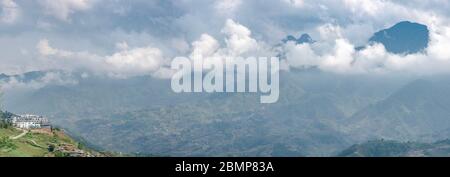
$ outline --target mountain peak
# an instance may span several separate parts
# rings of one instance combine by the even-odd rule
[[[429,31],[427,26],[425,25],[408,21],[403,21],[396,24],[390,28],[379,31],[374,34],[369,40],[371,42],[377,42],[383,44],[388,52],[399,54],[409,54],[421,52],[425,50],[428,46],[429,40]]]
[[[311,35],[306,34],[302,34],[301,36],[297,41],[297,42],[302,44],[303,43],[314,43],[314,40],[309,36]]]
[[[305,33],[306,34],[302,34],[299,38],[297,38],[291,35],[289,35],[284,39],[283,40],[284,43],[286,43],[290,41],[292,41],[296,43],[297,44],[302,44],[306,43],[310,44],[315,42],[311,37],[310,35]]]

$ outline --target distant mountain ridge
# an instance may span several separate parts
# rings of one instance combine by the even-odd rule
[[[357,144],[352,146],[338,154],[338,156],[343,157],[450,157],[450,140],[448,139],[432,143],[405,142],[394,141],[390,140],[379,140],[369,141],[365,143],[361,144]]]
[[[2,73],[0,75],[0,81],[8,82],[9,81],[12,79],[15,79],[22,82],[28,82],[39,79],[43,78],[47,73],[52,72],[56,72],[54,71],[33,71],[29,72],[26,72],[22,74],[10,75],[9,75]]]
[[[396,54],[410,54],[422,52],[428,47],[429,43],[429,30],[427,26],[422,24],[417,23],[408,21],[404,21],[397,23],[388,29],[383,29],[373,34],[370,38],[367,45],[370,45],[374,43],[380,43],[384,45],[387,51]],[[289,34],[286,38],[282,39],[282,43],[293,42],[299,44],[311,44],[316,43],[310,35],[306,33],[297,38]],[[356,50],[362,50],[367,46],[356,47]]]
[[[170,82],[165,80],[154,80],[149,77],[137,77],[125,79],[85,78],[76,85],[51,85],[26,94],[22,97],[6,97],[7,109],[22,113],[31,112],[48,116],[57,124],[84,138],[89,142],[109,150],[130,153],[137,152],[148,154],[188,156],[192,155],[295,156],[310,156],[317,155],[324,156],[355,143],[340,130],[341,124],[350,115],[367,105],[385,97],[385,85],[391,85],[384,80],[353,77],[338,77],[332,74],[315,71],[293,71],[280,73],[280,100],[276,104],[260,105],[256,95],[231,93],[227,94],[175,94],[170,89]],[[194,139],[194,142],[186,142],[187,139]],[[228,138],[234,136],[233,140]]]
[[[367,136],[360,136],[360,140],[368,139],[376,137],[381,138],[388,138],[406,141],[424,134],[433,134],[433,132],[440,132],[446,130],[450,127],[450,96],[450,85],[448,79],[432,79],[428,80],[420,79],[409,83],[404,86],[385,99],[373,105],[371,105],[355,113],[347,122],[359,127],[352,130],[351,134]]]

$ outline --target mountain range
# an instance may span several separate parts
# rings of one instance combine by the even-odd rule
[[[429,143],[450,137],[450,88],[450,80],[447,75],[417,76],[402,74],[387,77],[382,75],[342,75],[324,72],[316,69],[281,71],[280,82],[280,100],[274,104],[259,104],[259,95],[244,93],[190,93],[176,94],[171,91],[169,80],[162,80],[144,76],[120,79],[97,76],[83,77],[81,73],[61,74],[64,78],[77,80],[77,84],[49,84],[37,89],[13,90],[4,94],[5,107],[12,112],[41,114],[51,118],[52,122],[81,137],[94,146],[100,149],[119,152],[171,156],[326,156],[335,155],[354,144],[364,143],[369,140],[384,139],[388,141],[415,141]],[[394,53],[406,53],[421,52],[428,44],[428,31],[422,25],[409,22],[402,22],[390,28],[376,33],[367,43],[379,42],[386,46],[387,50]],[[38,80],[50,72],[41,71],[15,76],[0,75],[0,80],[6,81],[13,77],[18,77],[25,81]],[[297,38],[289,35],[283,42],[292,41],[298,43],[315,43],[307,33]],[[415,41],[400,48],[399,41],[407,41],[411,38]]]

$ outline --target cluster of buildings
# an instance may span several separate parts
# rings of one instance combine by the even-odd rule
[[[71,144],[63,144],[65,143],[61,144],[54,150],[64,153],[66,156],[71,157],[95,157],[95,156],[88,152],[80,149]]]
[[[23,115],[15,115],[11,117],[9,121],[10,121],[13,126],[18,128],[25,129],[51,129],[51,125],[48,119],[42,116],[27,114]]]

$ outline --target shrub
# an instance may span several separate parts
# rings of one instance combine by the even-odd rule
[[[12,140],[7,137],[4,137],[0,138],[0,149],[16,149],[17,147],[13,142]]]

